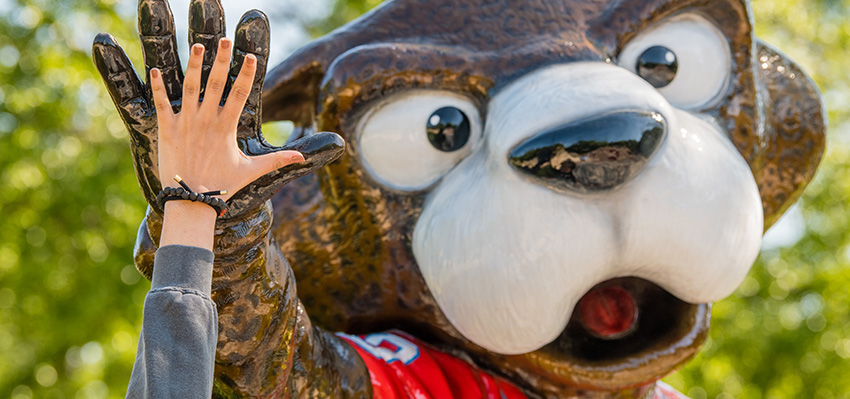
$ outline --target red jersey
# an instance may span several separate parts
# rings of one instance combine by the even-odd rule
[[[354,348],[363,360],[369,371],[373,389],[373,399],[527,399],[520,389],[508,381],[482,371],[472,364],[439,351],[405,333],[398,331],[387,332],[355,336],[341,333],[337,334]],[[660,381],[650,399],[688,399]]]

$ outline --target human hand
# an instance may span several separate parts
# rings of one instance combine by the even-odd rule
[[[158,156],[159,176],[172,177],[179,175],[198,193],[216,190],[224,191],[220,196],[226,200],[234,193],[260,177],[294,163],[304,162],[304,158],[298,151],[279,151],[253,157],[249,157],[239,150],[236,139],[236,134],[239,117],[251,92],[258,60],[252,53],[245,56],[241,69],[233,83],[223,107],[220,103],[227,81],[230,62],[229,50],[232,43],[226,38],[221,38],[218,44],[218,51],[208,77],[204,99],[199,102],[204,46],[199,43],[193,44],[184,80],[181,110],[175,114],[172,110],[165,83],[160,70],[156,67],[150,71],[152,94],[155,106],[159,131]],[[170,186],[176,187],[178,183],[170,182]]]
[[[257,67],[246,103],[238,118],[235,136],[241,151],[250,157],[288,150],[297,150],[305,156],[305,162],[289,165],[260,177],[232,195],[228,201],[228,211],[224,219],[237,218],[259,208],[285,183],[319,168],[338,157],[344,151],[344,143],[338,135],[331,133],[317,133],[279,147],[268,144],[262,136],[261,125],[261,93],[269,47],[269,28],[267,18],[261,11],[251,10],[244,15],[237,26],[233,49],[233,58],[223,93],[229,93],[244,60],[250,53],[256,57]],[[158,161],[158,114],[152,96],[151,86],[143,84],[123,50],[109,34],[98,34],[93,45],[93,59],[129,132],[136,173],[145,198],[155,212],[161,215],[163,210],[154,200],[162,187],[161,178],[170,183],[173,176],[161,176]],[[139,29],[142,42],[148,80],[151,83],[150,70],[160,70],[167,96],[174,110],[180,110],[185,102],[181,96],[183,89],[183,74],[178,55],[173,18],[167,0],[141,0],[139,4]],[[203,44],[206,50],[203,58],[200,88],[197,99],[205,99],[207,82],[216,58],[218,40],[224,37],[225,28],[222,8],[219,0],[191,0],[189,17],[190,42]],[[199,190],[184,172],[179,172],[195,191]]]

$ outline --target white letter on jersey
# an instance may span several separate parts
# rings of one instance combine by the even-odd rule
[[[364,339],[355,335],[350,335],[341,333],[336,334],[347,338],[375,357],[383,359],[387,363],[394,361],[399,361],[406,365],[408,365],[419,357],[419,348],[414,344],[401,337],[387,333],[377,333],[366,335]],[[380,345],[385,342],[396,347],[393,349]]]

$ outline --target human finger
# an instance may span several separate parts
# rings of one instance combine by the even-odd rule
[[[150,70],[156,68],[160,70],[168,97],[174,101],[179,100],[182,93],[183,72],[179,59],[173,17],[168,2],[164,0],[140,0],[138,7],[138,27],[141,38],[146,69],[147,81],[150,82]]]
[[[163,118],[161,117],[173,116],[173,112],[170,106],[170,102],[165,84],[163,80],[162,74],[159,69],[155,68],[150,71],[151,82],[150,82],[153,100],[157,111],[158,117]]]
[[[261,10],[248,10],[241,18],[235,33],[234,47],[230,75],[231,82],[234,83],[242,67],[245,58],[249,53],[256,57],[256,70],[248,97],[240,115],[239,132],[241,136],[253,135],[260,131],[261,117],[261,102],[262,86],[264,81],[269,51],[270,33],[268,18]]]
[[[192,112],[197,109],[199,97],[201,80],[201,71],[203,60],[204,46],[200,44],[194,44],[190,50],[190,56],[184,81],[183,94],[183,100],[182,102],[184,111],[188,110]]]
[[[200,92],[203,97],[207,81],[216,56],[219,40],[224,37],[226,32],[225,25],[224,12],[221,4],[219,0],[192,0],[189,9],[189,35],[191,44],[202,44],[205,49],[201,77],[201,87]]]
[[[252,85],[256,70],[257,62],[256,57],[252,54],[248,54],[245,58],[240,72],[232,85],[226,102],[222,111],[224,116],[229,120],[236,120],[239,116],[252,90]]]
[[[216,108],[220,106],[222,100],[222,96],[227,82],[227,73],[229,64],[230,54],[229,50],[231,46],[230,40],[226,38],[222,38],[219,42],[216,57],[212,67],[206,87],[204,100],[202,107]]]

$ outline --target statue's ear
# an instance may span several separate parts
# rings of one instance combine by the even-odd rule
[[[824,153],[827,116],[821,94],[812,80],[803,72],[799,66],[782,54],[763,43],[758,42],[756,59],[757,83],[764,122],[763,143],[761,158],[754,168],[764,208],[765,230],[769,228],[800,196],[807,185],[813,178]]]
[[[269,72],[264,84],[262,96],[262,110],[264,122],[279,121],[285,120],[293,122],[296,128],[307,129],[313,126],[317,99],[320,83],[324,74],[324,67],[319,59],[309,57],[310,54],[302,49]]]
[[[325,73],[330,65],[339,55],[356,45],[356,40],[362,39],[358,37],[352,38],[348,31],[340,33],[331,34],[313,42],[302,48],[268,72],[263,88],[262,99],[262,109],[264,122],[281,121],[293,121],[297,131],[312,130],[314,126],[316,108],[320,89]]]

